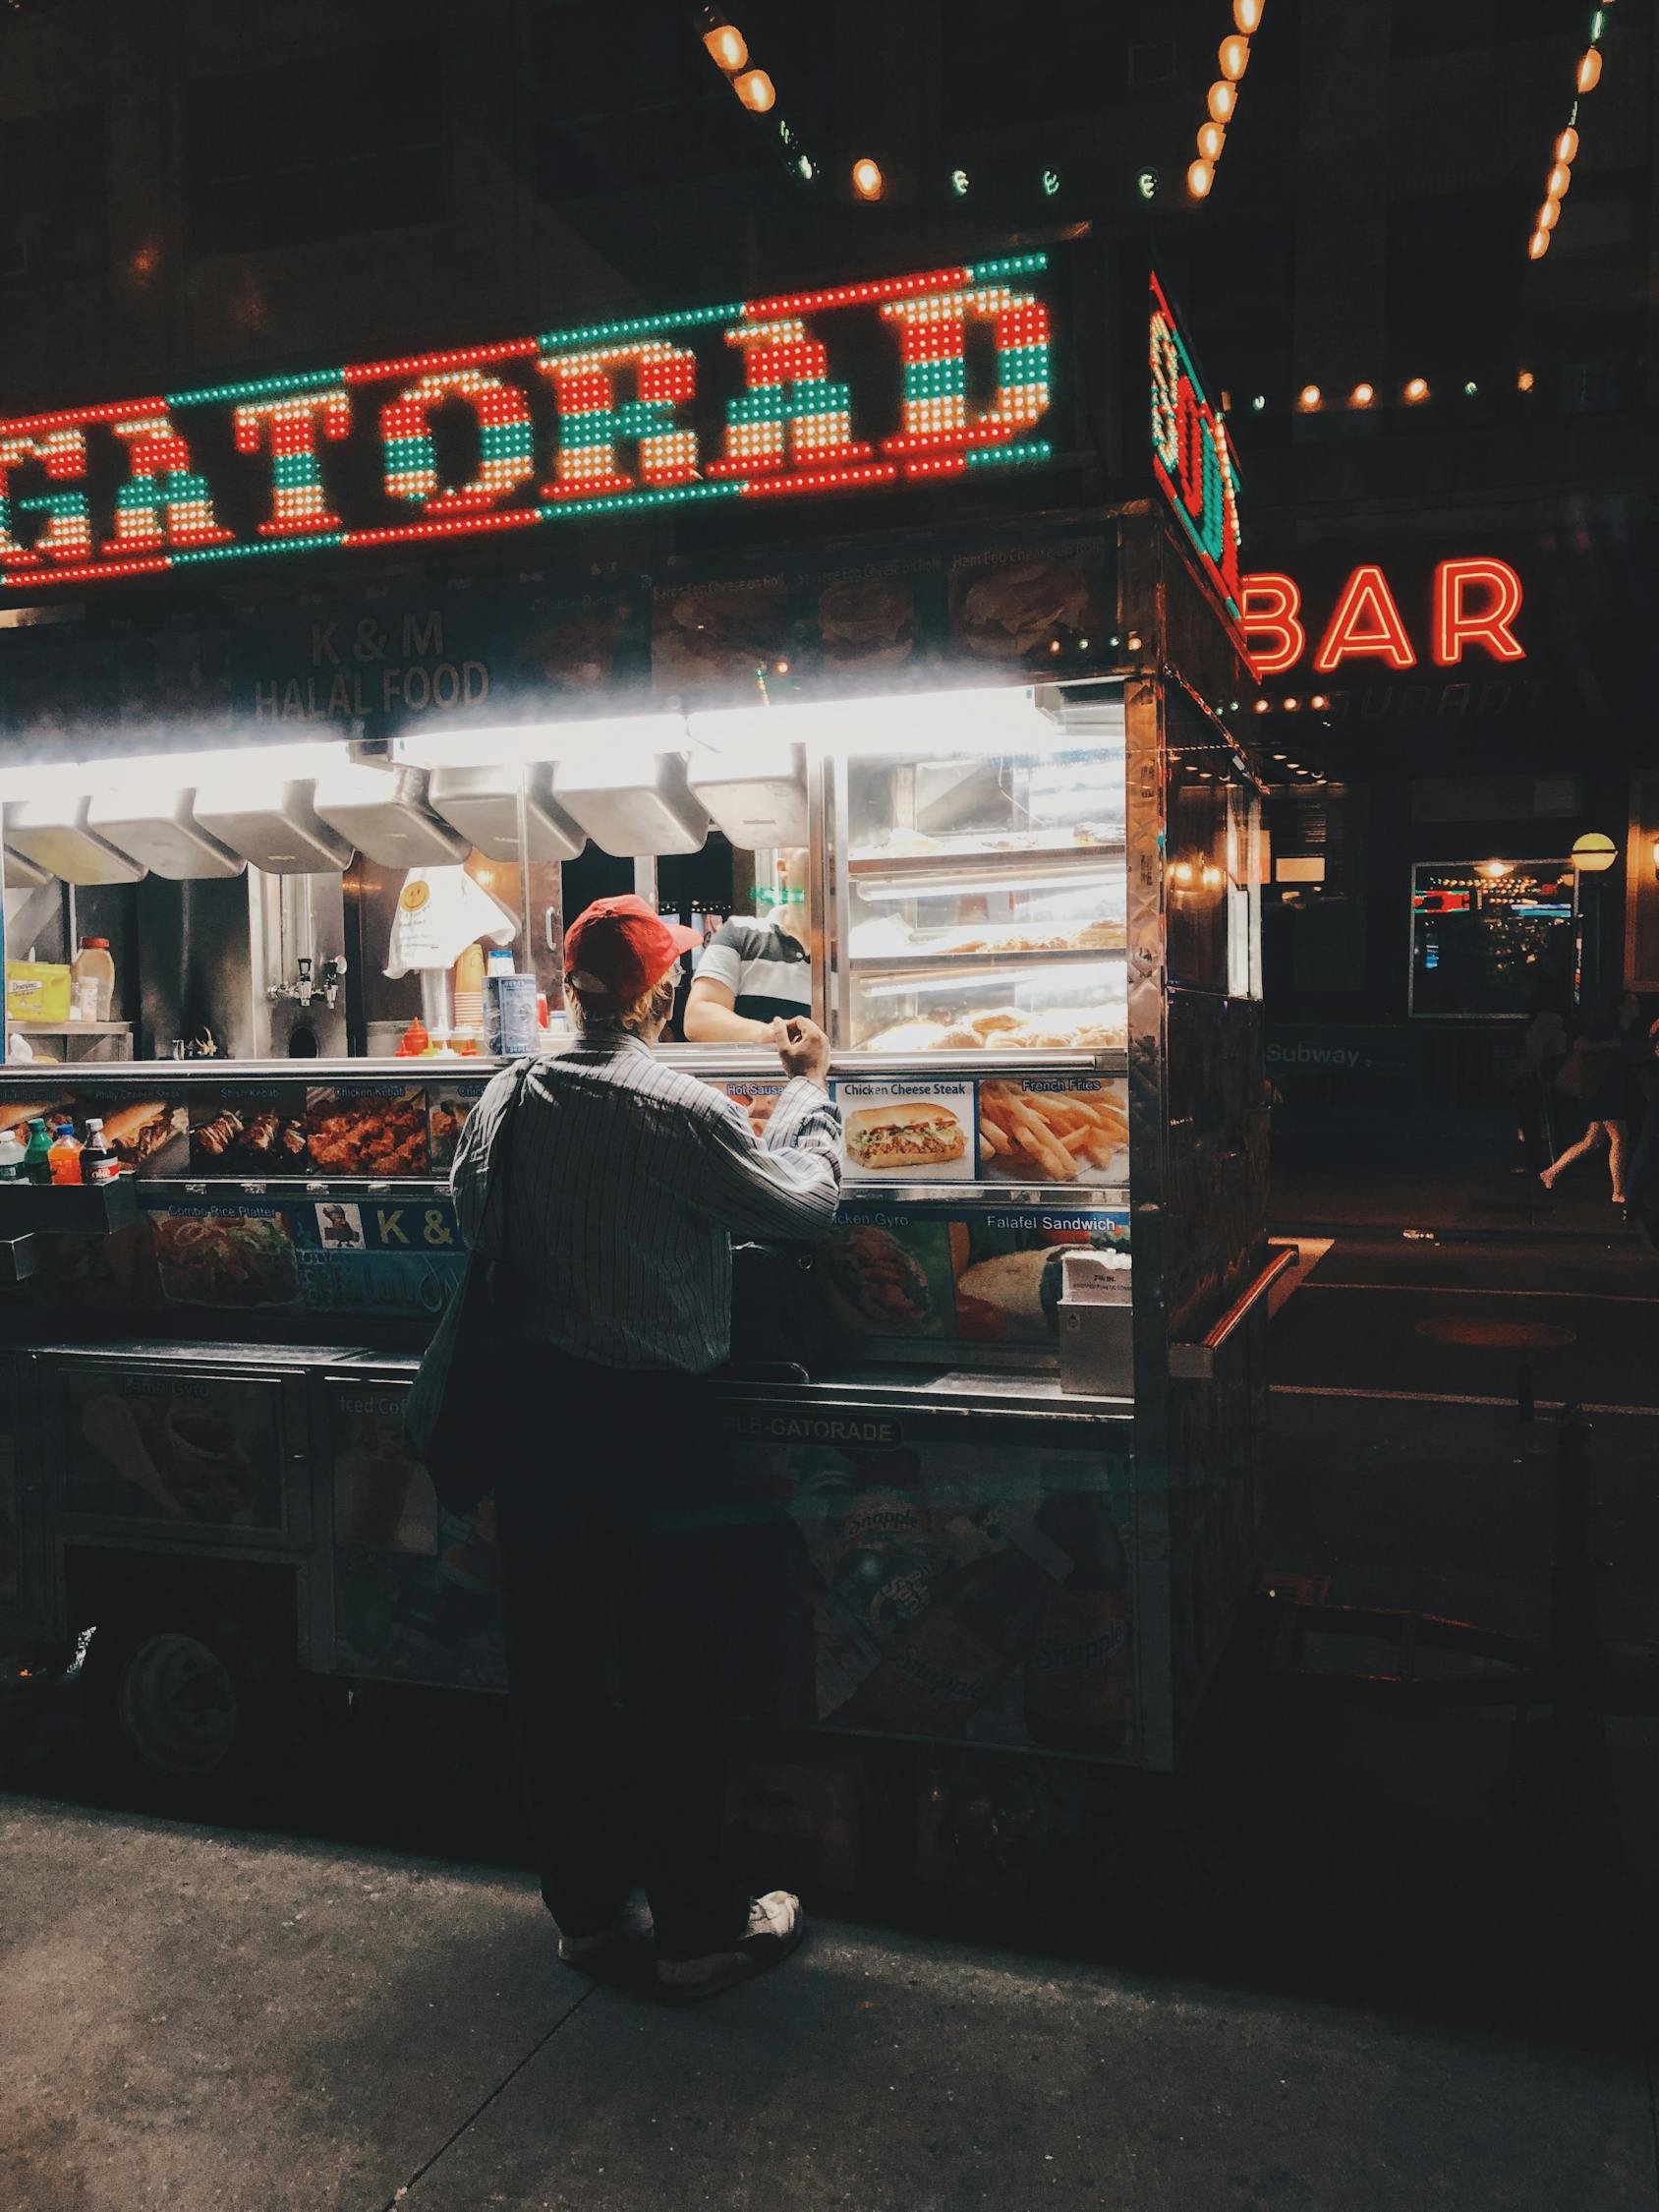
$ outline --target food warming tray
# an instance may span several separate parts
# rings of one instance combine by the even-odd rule
[[[313,804],[314,779],[262,778],[251,763],[239,770],[202,783],[197,789],[196,816],[200,824],[254,865],[273,874],[339,872],[349,865],[354,851],[351,842],[319,819]]]
[[[683,755],[667,751],[631,758],[624,752],[606,751],[556,763],[551,789],[558,802],[606,853],[619,857],[688,853],[700,850],[707,839],[710,815],[689,787]]]
[[[578,857],[586,843],[586,833],[552,797],[552,770],[548,763],[529,763],[521,770],[511,763],[439,767],[431,772],[428,790],[429,804],[487,857],[501,862],[519,860],[519,791],[522,772],[527,849],[524,857],[534,862],[557,862]]]
[[[77,886],[130,884],[143,879],[145,867],[88,825],[89,796],[81,794],[65,799],[43,797],[15,801],[5,806],[5,842],[49,874]]]
[[[188,788],[163,789],[150,799],[134,790],[122,790],[91,798],[87,823],[161,877],[178,881],[232,878],[242,873],[247,862],[226,844],[201,828],[195,815],[195,790]]]
[[[435,814],[427,803],[428,777],[424,769],[407,766],[382,767],[351,762],[325,771],[316,780],[315,801],[317,817],[379,865],[404,868],[448,864],[465,859],[469,847],[466,838]]]
[[[781,753],[776,746],[752,743],[730,746],[698,745],[693,752],[688,773],[689,789],[706,808],[714,824],[736,848],[750,850],[804,844],[808,838],[808,805],[804,748],[794,744]]]

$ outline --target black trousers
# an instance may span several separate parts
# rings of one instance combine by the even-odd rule
[[[735,1705],[746,1563],[743,1533],[721,1498],[720,1458],[710,1386],[687,1375],[602,1369],[528,1348],[522,1456],[497,1486],[511,1711],[523,1782],[536,1835],[543,1900],[564,1934],[587,1935],[608,1926],[637,1885],[650,1896],[659,1956],[692,1957],[728,1946],[746,1927],[747,1892],[720,1872],[726,1765],[720,1720]]]

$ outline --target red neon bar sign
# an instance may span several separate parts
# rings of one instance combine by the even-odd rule
[[[1284,673],[1310,656],[1313,669],[1329,674],[1351,661],[1402,671],[1416,667],[1419,658],[1382,566],[1363,562],[1348,575],[1322,628],[1315,631],[1304,618],[1301,590],[1289,575],[1263,571],[1241,579],[1242,627],[1251,664],[1259,677]],[[1520,578],[1512,566],[1491,556],[1441,559],[1434,569],[1429,604],[1428,650],[1434,667],[1455,668],[1472,648],[1502,663],[1521,660],[1525,652],[1513,627],[1524,601]]]
[[[14,592],[150,574],[281,553],[464,537],[721,498],[822,497],[1050,460],[1051,315],[1042,291],[1050,257],[1032,253],[864,283],[627,320],[489,344],[0,420],[0,587]],[[860,414],[884,408],[887,436],[855,437],[855,378]],[[992,363],[989,394],[968,383],[969,342]]]

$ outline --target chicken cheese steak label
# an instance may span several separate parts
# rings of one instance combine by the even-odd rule
[[[840,1079],[832,1088],[843,1119],[844,1175],[848,1183],[914,1182],[972,1182],[976,1177],[977,1139],[973,1085],[970,1081],[898,1080],[887,1081]]]

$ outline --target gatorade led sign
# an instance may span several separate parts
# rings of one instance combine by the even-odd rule
[[[1287,573],[1261,572],[1242,578],[1242,623],[1250,662],[1259,677],[1286,672],[1311,657],[1311,669],[1329,675],[1350,663],[1403,672],[1418,666],[1419,650],[1383,567],[1363,562],[1348,575],[1321,623],[1305,613],[1300,586]],[[1514,628],[1524,600],[1520,578],[1513,567],[1499,559],[1483,556],[1441,559],[1434,567],[1425,609],[1410,608],[1429,659],[1436,668],[1454,668],[1472,652],[1502,663],[1520,661],[1525,651]]]
[[[517,531],[697,502],[854,494],[1046,463],[1052,395],[1048,254],[1030,253],[882,280],[698,308],[448,350],[0,420],[0,586],[15,593],[332,548],[350,549]]]
[[[1211,584],[1234,622],[1240,619],[1238,485],[1225,424],[1206,398],[1173,313],[1154,272],[1150,277],[1151,438],[1155,478]]]

